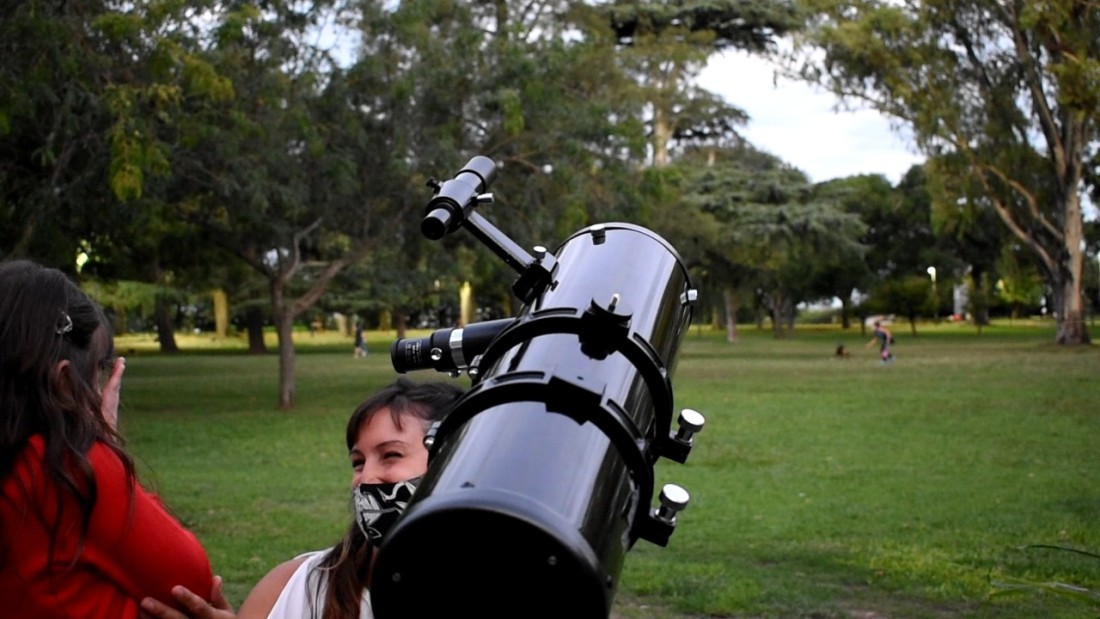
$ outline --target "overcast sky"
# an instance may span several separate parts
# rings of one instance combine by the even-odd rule
[[[745,110],[750,116],[749,124],[741,132],[753,145],[780,158],[805,172],[814,183],[859,174],[881,173],[894,185],[913,164],[923,161],[898,133],[893,131],[884,117],[873,111],[834,111],[836,98],[800,82],[781,80],[774,84],[772,67],[765,60],[740,52],[728,51],[713,58],[698,80],[701,86],[720,95],[730,103]]]

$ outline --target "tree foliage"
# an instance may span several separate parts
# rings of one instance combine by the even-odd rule
[[[777,337],[783,336],[799,302],[813,299],[814,264],[843,258],[861,250],[855,240],[863,229],[857,216],[843,212],[835,202],[816,199],[809,180],[804,174],[766,153],[744,147],[712,165],[688,168],[683,200],[685,208],[697,210],[713,221],[718,233],[703,248],[705,259],[712,269],[725,274],[725,285],[756,291],[771,315],[773,328]]]

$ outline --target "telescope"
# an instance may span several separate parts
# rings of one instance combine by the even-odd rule
[[[492,159],[478,155],[447,182],[430,181],[433,192],[420,227],[425,236],[435,240],[466,228],[518,273],[511,289],[523,305],[515,317],[438,330],[423,338],[397,339],[390,348],[393,366],[399,373],[427,369],[470,376],[471,386],[445,418],[428,432],[429,468],[411,501],[380,547],[370,587],[373,610],[378,618],[476,615],[482,617],[545,616],[580,618],[609,617],[625,556],[639,539],[665,547],[690,496],[682,487],[668,483],[656,494],[654,464],[662,457],[684,463],[705,420],[696,410],[683,409],[674,428],[671,377],[697,296],[681,258],[670,244],[649,229],[628,223],[601,223],[576,231],[552,251],[538,245],[528,253],[483,217],[476,207],[493,202],[488,190],[498,171]]]

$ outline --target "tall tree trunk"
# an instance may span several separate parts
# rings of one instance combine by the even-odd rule
[[[458,326],[463,327],[468,326],[476,321],[476,305],[473,293],[472,284],[468,281],[464,281],[460,288],[460,306]]]
[[[155,299],[154,318],[157,329],[159,346],[162,353],[174,354],[179,352],[179,348],[174,336],[174,329],[172,321],[171,309],[171,305],[163,294],[158,293]]]
[[[841,314],[842,330],[848,330],[851,328],[850,310],[850,299],[851,295],[849,292],[848,299],[841,298]]]
[[[653,142],[654,154],[654,167],[668,167],[670,160],[668,145],[671,139],[672,129],[666,116],[663,108],[658,104],[654,104],[654,121],[653,126],[654,138]]]
[[[228,335],[229,319],[229,307],[228,296],[224,289],[219,288],[212,291],[215,319],[215,332],[218,338],[226,338]]]
[[[298,315],[294,310],[295,306],[287,303],[284,294],[284,288],[287,277],[274,277],[269,283],[273,316],[277,334],[279,362],[279,384],[278,405],[281,410],[288,410],[293,408],[296,391],[295,366],[295,359],[293,339],[293,324]]]
[[[1085,321],[1084,299],[1081,293],[1081,282],[1079,277],[1075,279],[1071,277],[1061,283],[1060,287],[1056,284],[1054,292],[1057,324],[1056,343],[1069,345],[1088,344],[1092,342]]]
[[[264,337],[264,319],[263,310],[257,306],[250,306],[245,313],[246,328],[248,335],[249,354],[265,354],[268,352]]]
[[[726,287],[723,290],[723,298],[725,309],[727,340],[730,344],[738,341],[738,336],[736,320],[737,310],[736,290]]]
[[[1059,282],[1055,279],[1055,291],[1061,298],[1056,308],[1058,323],[1056,342],[1060,344],[1073,345],[1090,344],[1091,340],[1085,321],[1085,301],[1083,293],[1084,259],[1084,229],[1079,196],[1074,192],[1067,197],[1065,228],[1065,257],[1063,262],[1064,280]],[[1061,283],[1061,291],[1057,289]]]
[[[394,318],[397,340],[406,337],[407,331],[408,314],[404,310],[399,308],[394,313]]]
[[[970,282],[970,298],[973,320],[978,328],[980,334],[982,326],[989,324],[988,299],[988,291],[986,285],[986,274],[984,270],[972,266]]]
[[[285,410],[293,408],[296,391],[295,368],[295,359],[293,337],[293,326],[296,315],[284,307],[280,307],[276,312],[276,329],[278,333],[279,367],[279,408]]]
[[[128,316],[125,308],[120,308],[115,310],[114,315],[114,330],[116,335],[121,335],[129,333],[128,321],[127,320]]]
[[[781,339],[785,336],[784,329],[784,292],[778,291],[772,295],[770,306],[770,313],[772,322],[773,334],[774,338]]]

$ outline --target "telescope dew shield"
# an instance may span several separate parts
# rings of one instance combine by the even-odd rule
[[[556,249],[557,269],[553,281],[490,341],[469,372],[476,382],[434,434],[431,464],[409,507],[382,544],[370,588],[374,611],[380,619],[442,615],[513,616],[608,617],[625,555],[639,537],[664,544],[673,524],[663,528],[653,515],[653,464],[669,445],[672,402],[669,377],[691,316],[692,291],[686,270],[673,248],[653,232],[631,224],[605,224],[577,232]]]

